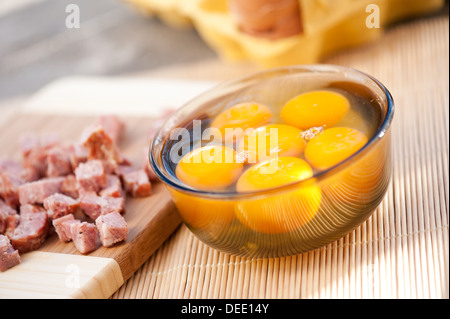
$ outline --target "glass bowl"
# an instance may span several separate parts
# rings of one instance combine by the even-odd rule
[[[247,257],[279,257],[297,254],[318,248],[342,237],[357,227],[369,217],[383,199],[389,184],[391,175],[391,154],[390,127],[394,113],[394,104],[391,94],[379,81],[368,75],[351,68],[331,65],[299,65],[268,70],[221,84],[190,101],[173,114],[159,130],[152,143],[149,156],[151,165],[155,173],[167,188],[181,216],[188,227],[201,241],[214,248],[227,253]],[[223,192],[206,191],[191,188],[181,183],[174,175],[176,161],[171,157],[176,153],[173,149],[174,141],[189,140],[186,147],[192,147],[195,141],[189,136],[199,129],[194,123],[201,123],[201,129],[205,129],[212,118],[225,108],[238,102],[252,100],[271,105],[281,105],[297,94],[331,83],[342,88],[351,88],[352,92],[372,101],[379,105],[379,112],[375,119],[375,133],[361,149],[336,165],[302,181],[267,190],[241,193],[235,191]],[[270,216],[260,223],[248,219],[244,216]],[[316,213],[308,215],[311,210]]]

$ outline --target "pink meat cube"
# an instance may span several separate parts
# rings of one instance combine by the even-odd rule
[[[140,169],[138,170],[134,170],[129,172],[125,172],[122,176],[122,178],[125,190],[133,197],[143,197],[150,196],[152,188],[148,176],[144,170]]]
[[[8,269],[18,264],[20,264],[21,261],[20,256],[18,251],[14,249],[11,243],[9,238],[3,235],[0,235],[0,272],[6,271]]]
[[[122,137],[125,130],[125,125],[122,120],[120,120],[117,116],[113,115],[103,115],[98,117],[96,124],[100,125],[111,139],[114,143],[117,143],[121,137]]]
[[[111,174],[107,174],[107,186],[99,192],[100,197],[101,196],[112,197],[125,197],[125,193],[122,187],[122,185],[119,177],[115,175]]]
[[[106,174],[115,174],[115,173],[117,170],[118,165],[116,161],[112,160],[101,160],[102,163]]]
[[[81,223],[81,221],[74,218],[74,215],[70,214],[53,220],[52,223],[58,236],[61,241],[68,242],[72,240],[71,224],[76,223]]]
[[[72,173],[72,165],[70,160],[70,156],[66,149],[59,147],[55,147],[47,151],[47,167],[46,176],[51,177],[64,176]]]
[[[77,167],[81,163],[87,162],[89,153],[87,149],[80,145],[76,143],[70,145],[67,149],[69,156],[73,172]]]
[[[107,179],[102,161],[96,160],[91,160],[85,163],[80,163],[75,171],[75,175],[77,180],[80,187],[89,192],[91,191],[96,192],[107,186]]]
[[[34,181],[40,177],[37,171],[32,168],[28,167],[23,167],[21,163],[12,159],[5,159],[0,162],[0,173],[5,173],[11,177],[11,176],[24,183]]]
[[[47,171],[47,152],[44,148],[40,147],[30,150],[29,153],[23,159],[23,166],[27,168],[29,168],[33,170],[41,177],[45,176]]]
[[[49,178],[46,178],[33,182],[20,185],[18,189],[19,197],[20,204],[42,204],[47,197],[56,193],[60,193],[64,177],[53,177]]]
[[[57,193],[50,196],[45,199],[43,204],[47,212],[49,219],[52,220],[66,215],[75,213],[79,206],[79,201],[72,198],[68,196],[58,193]]]
[[[97,249],[100,245],[99,237],[97,228],[94,224],[86,222],[80,223],[70,223],[71,231],[71,238],[74,243],[77,250],[82,254],[86,254],[93,251]]]
[[[80,144],[87,149],[89,154],[87,159],[116,160],[117,162],[118,155],[114,141],[111,138],[104,130],[99,124],[98,126],[91,126],[86,128],[81,135]]]
[[[8,216],[15,215],[17,214],[17,211],[8,205],[2,200],[0,198],[0,234],[2,234],[5,232],[6,228],[6,220]]]
[[[108,214],[114,212],[122,213],[125,212],[125,203],[124,198],[118,197],[120,198],[104,196],[99,196],[92,192],[84,194],[80,196],[80,207],[92,220],[96,220],[100,215]]]
[[[5,219],[5,228],[3,234],[9,237],[11,237],[15,230],[19,224],[20,220],[20,215],[16,213],[16,214],[11,215],[7,215]]]
[[[78,183],[74,174],[70,174],[65,177],[61,187],[61,193],[65,195],[69,196],[75,199],[79,197],[79,187]]]
[[[0,197],[4,199],[7,204],[14,207],[19,204],[19,187],[23,182],[23,181],[14,176],[11,175],[5,172],[0,172]]]
[[[39,136],[36,133],[32,132],[28,132],[23,134],[22,134],[19,139],[19,147],[21,151],[23,157],[27,157],[33,149],[38,149],[41,145]]]
[[[18,250],[21,253],[28,252],[39,248],[47,237],[50,224],[47,217],[47,213],[40,206],[32,205],[25,205],[21,207],[19,224],[15,228],[13,233],[9,237],[14,248]]]
[[[43,206],[30,204],[20,205],[20,215],[23,216],[28,214],[32,214],[46,212],[46,210],[42,207]]]
[[[112,246],[118,242],[125,241],[127,237],[128,229],[127,224],[124,218],[118,212],[114,212],[109,214],[99,216],[95,221],[97,228],[99,232],[100,240],[103,246],[108,247]]]

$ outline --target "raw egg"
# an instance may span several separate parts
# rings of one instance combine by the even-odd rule
[[[206,229],[210,231],[213,230],[215,234],[219,234],[234,218],[234,202],[227,200],[204,198],[183,193],[171,188],[168,189],[177,208],[186,223],[190,226],[199,229]]]
[[[281,117],[285,123],[299,128],[303,130],[313,127],[317,127],[321,126],[330,127],[339,122],[350,109],[350,104],[347,98],[341,94],[331,91],[321,90],[323,91],[313,91],[299,95],[288,101],[283,108],[281,112]]]
[[[263,233],[281,233],[291,231],[304,225],[310,221],[315,215],[319,208],[321,200],[321,192],[319,187],[315,186],[311,183],[303,187],[288,191],[282,194],[278,193],[274,195],[268,194],[257,199],[243,200],[237,203],[235,214],[239,221],[251,229]],[[309,178],[313,175],[313,171],[309,164],[300,158],[292,157],[281,157],[255,164],[242,174],[237,183],[237,192],[245,192],[269,189],[301,181]]]
[[[225,141],[234,138],[231,134],[227,139],[227,131],[230,131],[234,129],[241,129],[244,131],[248,128],[255,128],[270,122],[272,115],[270,109],[265,105],[255,102],[243,102],[235,105],[225,110],[215,117],[210,126],[219,129]],[[236,132],[236,139],[240,139],[243,135]]]
[[[210,145],[198,148],[185,155],[178,164],[175,171],[177,178],[183,183],[194,188],[201,190],[221,190],[235,183],[239,177],[243,169],[243,163],[236,160],[236,152],[232,149],[222,145]]]
[[[335,165],[349,157],[363,147],[367,143],[368,139],[366,135],[355,129],[344,127],[333,127],[325,130],[320,134],[308,142],[305,149],[305,159],[315,168],[321,170],[327,169]]]
[[[238,156],[241,156],[245,158],[247,163],[255,163],[279,156],[291,156],[295,157],[301,155],[306,145],[306,142],[302,136],[302,131],[295,127],[282,124],[272,124],[260,127],[254,130],[249,134],[244,136],[241,141],[238,148]]]

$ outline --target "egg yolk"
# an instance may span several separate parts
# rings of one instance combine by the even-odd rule
[[[334,128],[326,129],[324,132],[309,141],[305,149],[305,158],[312,166],[320,170],[325,170],[335,165],[349,157],[363,147],[367,143],[368,139],[366,135],[355,129],[343,127],[336,127]]]
[[[259,190],[268,189],[307,179],[312,176],[313,172],[309,164],[300,158],[292,157],[279,157],[254,165],[244,172],[239,179],[236,186],[238,192],[245,192]]]
[[[256,231],[264,233],[281,233],[291,231],[304,225],[310,221],[315,215],[319,208],[321,200],[321,192],[319,186],[309,185],[279,194],[272,195],[268,194],[260,198],[249,200],[244,200],[237,203],[235,212],[236,216],[241,223]],[[243,192],[267,189],[305,180],[313,175],[313,171],[309,164],[300,158],[292,157],[281,157],[254,165],[242,174],[237,183],[237,188],[238,192]]]
[[[216,234],[223,230],[234,218],[234,202],[227,200],[203,198],[179,192],[171,188],[168,188],[173,200],[173,201],[184,220],[189,226],[200,229],[214,230]]]
[[[254,128],[269,123],[272,117],[270,109],[265,105],[254,102],[246,102],[237,104],[225,110],[214,118],[210,126],[219,129],[224,140],[230,140],[232,137],[227,138],[227,129],[241,129],[245,131],[248,128]],[[237,139],[241,138],[243,134],[236,134]]]
[[[196,149],[184,156],[178,164],[175,171],[177,178],[183,183],[194,188],[201,190],[221,190],[233,184],[239,177],[243,169],[243,163],[236,160],[236,154],[234,150],[225,146],[219,145],[211,145]]]
[[[312,92],[304,93],[288,101],[281,111],[281,117],[285,123],[299,128],[304,130],[309,128],[322,126],[329,127],[333,126],[341,120],[350,108],[350,104],[347,98],[338,93],[330,91],[314,91]]]
[[[238,156],[242,156],[246,161],[248,163],[255,163],[279,156],[300,156],[307,144],[302,136],[302,131],[296,127],[280,124],[272,124],[260,127],[254,130],[249,134],[243,137],[239,144],[238,151]]]

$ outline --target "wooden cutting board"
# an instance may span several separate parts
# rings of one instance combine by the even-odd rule
[[[78,253],[72,242],[66,243],[59,241],[56,234],[51,235],[38,251],[22,254],[22,263],[0,274],[0,299],[7,298],[109,298],[156,250],[180,225],[181,220],[164,186],[154,182],[152,196],[145,198],[127,198],[125,218],[129,228],[127,242],[111,248],[102,247],[86,256]],[[119,145],[125,156],[138,166],[142,158],[142,148],[149,145],[148,133],[155,121],[156,116],[166,107],[177,107],[210,86],[210,83],[184,81],[152,80],[134,80],[123,78],[68,78],[52,83],[34,96],[14,115],[0,121],[0,159],[7,157],[21,159],[17,140],[21,134],[28,131],[40,133],[57,132],[63,142],[77,141],[83,129],[95,120],[99,114],[111,113],[118,114],[128,126],[125,135]]]
[[[102,247],[86,256],[78,253],[72,242],[66,243],[59,240],[56,234],[51,235],[37,252],[22,254],[22,264],[0,274],[0,298],[41,298],[45,297],[56,298],[66,297],[79,298],[106,298],[111,296],[151,255],[170,235],[179,226],[181,220],[164,186],[159,183],[154,183],[152,196],[145,198],[135,198],[127,197],[125,218],[129,228],[127,242],[111,248]],[[1,155],[20,159],[17,139],[20,134],[27,131],[34,131],[38,133],[57,132],[62,141],[76,141],[85,127],[94,121],[96,117],[88,116],[20,114],[1,127],[0,143]],[[139,118],[122,117],[127,126],[126,135],[119,145],[125,155],[137,166],[142,159],[142,148],[149,145],[148,133],[153,121],[148,117]]]

